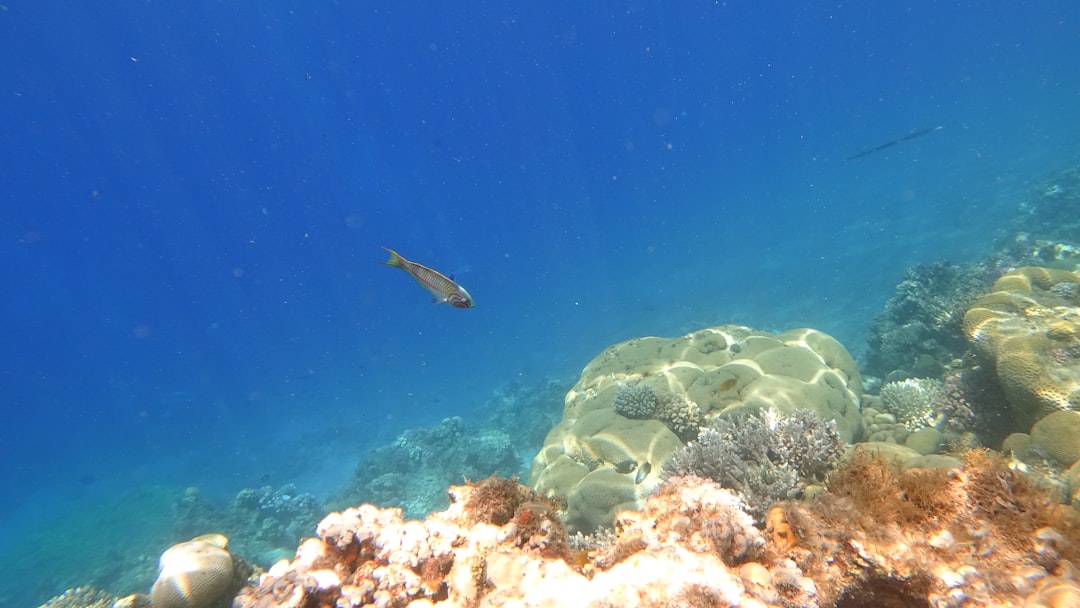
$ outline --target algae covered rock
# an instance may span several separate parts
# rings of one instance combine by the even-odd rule
[[[689,424],[703,425],[713,418],[772,409],[789,414],[798,409],[811,409],[823,420],[835,420],[840,439],[849,443],[861,433],[859,406],[861,382],[854,359],[834,338],[813,329],[801,329],[775,334],[729,325],[700,330],[677,338],[640,337],[608,347],[585,367],[577,384],[567,393],[562,421],[551,430],[533,462],[529,482],[540,494],[565,496],[567,503],[566,519],[571,528],[586,531],[612,524],[616,510],[641,508],[642,501],[660,482],[660,471],[674,452],[683,447]],[[650,394],[663,404],[686,404],[679,407],[649,407]]]
[[[1080,274],[1062,270],[1034,267],[1023,267],[1006,274],[996,281],[991,292],[977,301],[964,316],[964,332],[976,351],[993,365],[1006,398],[1016,413],[1020,431],[1053,411],[1080,408]]]

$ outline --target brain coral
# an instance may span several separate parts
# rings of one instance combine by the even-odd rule
[[[704,329],[673,339],[650,337],[634,339],[608,347],[584,368],[579,380],[566,396],[562,421],[550,431],[540,452],[534,457],[529,482],[539,493],[567,498],[566,520],[572,529],[587,531],[610,525],[619,509],[640,509],[643,500],[660,481],[660,469],[685,442],[671,426],[685,431],[685,427],[655,419],[632,419],[617,413],[616,398],[628,388],[649,387],[658,395],[675,395],[698,410],[687,415],[703,424],[716,417],[773,408],[787,414],[799,408],[810,408],[824,420],[835,420],[840,439],[849,443],[861,433],[859,372],[852,357],[835,339],[818,331],[804,328],[775,335],[740,326],[729,325]]]
[[[151,590],[151,603],[154,608],[215,608],[224,601],[234,583],[234,564],[232,556],[226,549],[227,539],[221,534],[207,534],[172,546],[163,553],[160,559],[160,573]]]
[[[1023,267],[1004,275],[994,284],[991,293],[979,299],[965,314],[963,327],[965,334],[978,353],[993,365],[1006,398],[1017,414],[1017,430],[1026,431],[1029,425],[1053,411],[1080,408],[1080,294],[1080,273],[1036,267]]]

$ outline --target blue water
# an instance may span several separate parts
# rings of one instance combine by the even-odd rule
[[[407,428],[470,412],[508,382],[573,376],[605,346],[637,335],[674,335],[712,324],[741,323],[769,331],[809,325],[837,336],[854,354],[864,350],[867,328],[907,266],[940,259],[977,261],[1038,182],[1080,161],[1080,6],[1073,2],[760,3],[756,2],[472,3],[203,2],[202,3],[9,1],[0,6],[0,201],[0,282],[4,286],[0,378],[0,554],[26,544],[59,522],[139,487],[192,486],[224,499],[267,478],[325,496],[350,476],[359,456]],[[477,299],[472,311],[436,305],[404,273],[383,266],[383,245],[453,276]],[[57,593],[49,571],[0,582],[0,595],[13,605]],[[916,130],[940,129],[852,161],[847,158]]]

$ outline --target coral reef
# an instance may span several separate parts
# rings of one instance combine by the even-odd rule
[[[1015,235],[1012,239],[1012,249],[1018,250],[1012,256],[1019,258],[1020,265],[1036,265],[1045,266],[1053,257],[1038,243],[1080,243],[1080,219],[1075,212],[1080,206],[1080,167],[1072,167],[1036,186],[1027,200],[1020,205],[1017,214],[1010,223],[1009,234]]]
[[[1000,274],[996,265],[988,262],[966,265],[959,265],[942,261],[910,267],[906,272],[903,279],[896,287],[895,293],[886,303],[884,311],[873,321],[868,339],[869,347],[861,366],[865,373],[888,380],[914,376],[939,376],[946,365],[965,351],[967,346],[961,328],[964,311],[982,294]]]
[[[499,387],[492,396],[472,412],[473,419],[480,421],[485,428],[498,429],[508,434],[511,444],[516,451],[520,462],[527,463],[541,446],[547,433],[560,419],[564,396],[575,381],[571,378],[556,379],[547,378],[531,383],[527,383],[516,380]],[[510,472],[501,473],[510,476]]]
[[[945,420],[934,408],[944,388],[944,382],[935,379],[907,378],[907,379],[885,383],[879,391],[882,406],[910,431],[914,431],[927,427],[935,427]]]
[[[207,500],[197,488],[188,487],[175,502],[172,540],[200,535],[209,530],[219,530],[233,540],[232,551],[255,563],[268,565],[287,555],[302,537],[310,534],[316,523],[327,511],[311,493],[300,492],[291,483],[277,488],[268,485],[257,488],[244,488],[238,492],[229,506],[224,508]]]
[[[80,586],[66,591],[62,594],[52,598],[38,608],[113,608],[115,600],[119,599],[105,591],[99,590],[91,586]]]
[[[386,506],[400,506],[408,517],[420,517],[447,506],[446,487],[468,479],[480,479],[496,473],[507,477],[521,473],[522,465],[508,435],[503,431],[492,429],[468,429],[460,417],[445,418],[438,426],[409,429],[401,433],[392,444],[377,448],[360,462],[352,478],[329,503],[338,507],[363,502]]]
[[[234,603],[237,608],[269,608],[277,606],[476,606],[666,606],[675,605],[816,606],[813,583],[788,564],[771,568],[754,560],[764,553],[765,538],[755,527],[736,496],[714,484],[693,478],[678,478],[647,500],[644,512],[622,514],[617,539],[575,565],[558,522],[545,517],[526,535],[519,517],[505,521],[510,503],[529,504],[541,499],[526,488],[509,485],[503,480],[490,480],[451,489],[454,501],[448,510],[431,515],[425,522],[402,521],[399,510],[364,506],[329,515],[319,526],[317,538],[306,540],[291,563],[282,561],[261,577],[258,585],[243,590]]]
[[[329,515],[319,525],[316,538],[305,540],[292,561],[281,561],[236,597],[236,608],[387,606],[589,606],[747,606],[792,608],[834,606],[1066,606],[1080,599],[1080,586],[1071,564],[1080,558],[1080,513],[1055,501],[1049,490],[997,454],[974,450],[952,468],[901,468],[871,451],[857,452],[829,475],[829,489],[804,501],[783,501],[768,511],[764,532],[755,526],[740,497],[713,482],[692,476],[672,477],[647,498],[640,511],[620,511],[613,530],[592,541],[573,543],[550,512],[554,506],[528,489],[506,480],[491,479],[451,489],[452,506],[421,521],[403,521],[400,511],[365,505]]]
[[[287,484],[276,489],[271,486],[243,489],[236,495],[231,508],[228,529],[244,533],[244,539],[254,545],[261,544],[258,551],[251,551],[244,547],[246,555],[264,554],[267,546],[271,548],[295,545],[299,538],[308,535],[325,512],[313,494],[298,492],[294,485]]]
[[[1080,554],[1080,532],[1077,511],[1057,503],[1051,492],[1000,456],[977,449],[966,453],[962,467],[953,469],[919,468],[901,469],[870,453],[857,453],[830,477],[829,490],[805,503],[784,503],[778,516],[789,548],[782,552],[817,582],[823,598],[837,598],[839,605],[871,605],[873,597],[882,594],[897,598],[897,605],[967,606],[972,605],[1021,606],[1045,600],[1051,592],[1046,585],[1059,583],[1078,599],[1080,591],[1069,571]],[[1053,573],[1065,576],[1054,581]]]
[[[1080,408],[1080,273],[1025,266],[1005,275],[995,282],[991,292],[978,300],[964,315],[964,331],[976,353],[993,369],[1014,414],[1013,430],[1024,431],[1043,416],[1058,410]]]
[[[702,429],[698,439],[675,453],[662,469],[665,477],[692,475],[712,480],[737,492],[757,519],[762,521],[766,512],[773,503],[798,496],[807,482],[821,477],[838,463],[845,450],[832,421],[822,422],[812,410],[799,409],[789,415],[770,410],[740,417],[718,417],[706,428]]]
[[[640,338],[610,346],[585,367],[578,382],[566,395],[562,421],[551,430],[533,463],[528,484],[542,494],[564,496],[567,500],[566,520],[572,530],[588,532],[602,526],[611,526],[616,511],[641,508],[644,499],[660,481],[659,471],[675,451],[693,437],[699,425],[714,418],[771,408],[788,413],[800,408],[813,409],[821,420],[835,420],[837,432],[845,442],[861,435],[859,408],[861,381],[853,359],[836,340],[816,330],[804,329],[772,334],[730,325],[701,330],[676,339]],[[653,397],[657,398],[649,418],[643,418]],[[622,416],[616,409],[616,399],[621,410],[635,417]]]

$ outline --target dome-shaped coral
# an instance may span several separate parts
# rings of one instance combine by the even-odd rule
[[[1043,456],[1049,457],[1063,467],[1068,468],[1080,460],[1080,412],[1069,410],[1064,410],[1049,414],[1034,425],[1031,430],[1030,449]]]
[[[639,337],[607,348],[584,368],[578,383],[567,393],[562,421],[552,429],[531,468],[530,485],[541,493],[567,497],[567,520],[572,529],[588,531],[611,524],[616,510],[640,508],[644,499],[660,481],[658,473],[674,452],[696,436],[698,427],[716,417],[774,409],[787,414],[807,407],[823,420],[835,420],[839,438],[849,443],[862,432],[859,409],[860,377],[853,358],[834,338],[815,330],[804,329],[772,334],[730,325],[701,330],[678,338]]]
[[[219,534],[207,534],[172,546],[163,553],[159,562],[160,573],[151,590],[151,603],[153,608],[216,608],[228,600],[227,595],[234,582],[234,562],[230,553],[226,550],[227,538]]]

